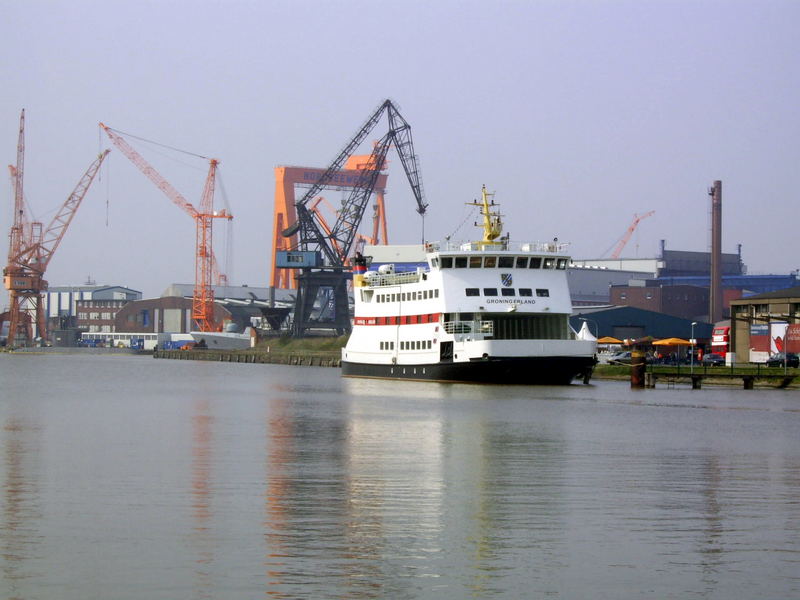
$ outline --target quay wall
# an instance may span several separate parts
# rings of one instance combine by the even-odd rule
[[[283,365],[306,366],[341,367],[341,351],[291,352],[266,352],[262,350],[193,350],[155,350],[152,357],[161,359],[192,360],[244,363],[279,364]]]

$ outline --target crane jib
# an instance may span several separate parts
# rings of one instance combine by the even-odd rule
[[[358,229],[390,148],[394,147],[399,156],[416,201],[418,214],[424,214],[427,206],[424,200],[417,161],[414,153],[410,126],[390,100],[386,100],[367,120],[325,171],[314,183],[296,204],[298,221],[283,232],[286,237],[299,233],[298,248],[306,252],[315,248],[325,255],[330,266],[342,266],[346,263],[356,237]],[[375,145],[366,164],[374,166],[364,170],[358,185],[353,186],[348,197],[343,201],[335,223],[329,230],[318,219],[317,212],[307,210],[307,204],[326,186],[331,184],[335,178],[341,176],[341,168],[359,145],[377,125],[385,112],[388,116],[389,130]]]

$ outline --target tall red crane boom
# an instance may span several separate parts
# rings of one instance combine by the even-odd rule
[[[631,224],[620,239],[611,255],[611,259],[617,259],[634,232],[639,223],[644,219],[654,214],[656,211],[650,211],[642,215],[634,214],[634,218]]]
[[[199,211],[181,194],[124,139],[115,131],[101,122],[100,125],[118,149],[171,200],[194,219],[196,224],[195,267],[195,284],[193,298],[192,317],[198,329],[205,332],[218,329],[214,316],[214,293],[212,283],[212,276],[217,271],[212,242],[212,223],[214,219],[232,219],[232,215],[228,214],[226,210],[214,211],[213,204],[216,172],[219,161],[215,159],[210,159],[209,169],[200,203]]]
[[[9,266],[14,265],[44,274],[53,255],[60,244],[67,230],[101,165],[110,150],[104,150],[90,166],[81,178],[70,195],[53,218],[46,229],[41,232],[40,223],[32,223],[32,239],[25,239],[20,245],[17,254],[9,257]]]
[[[11,231],[10,236],[9,259],[19,252],[23,239],[26,226],[26,220],[24,210],[23,182],[24,162],[24,148],[25,144],[24,137],[25,113],[24,108],[21,112],[18,138],[16,167],[9,165],[12,177],[14,189],[14,211]]]

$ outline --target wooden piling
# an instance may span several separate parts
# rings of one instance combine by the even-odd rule
[[[636,349],[631,352],[631,357],[630,378],[631,388],[642,389],[645,387],[645,380],[646,368],[645,355],[643,351],[638,349]]]

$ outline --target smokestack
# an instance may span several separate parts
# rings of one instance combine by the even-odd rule
[[[711,261],[709,307],[709,318],[712,324],[723,320],[722,276],[722,253],[721,249],[722,223],[721,215],[722,211],[721,181],[717,180],[709,191],[711,198]]]

